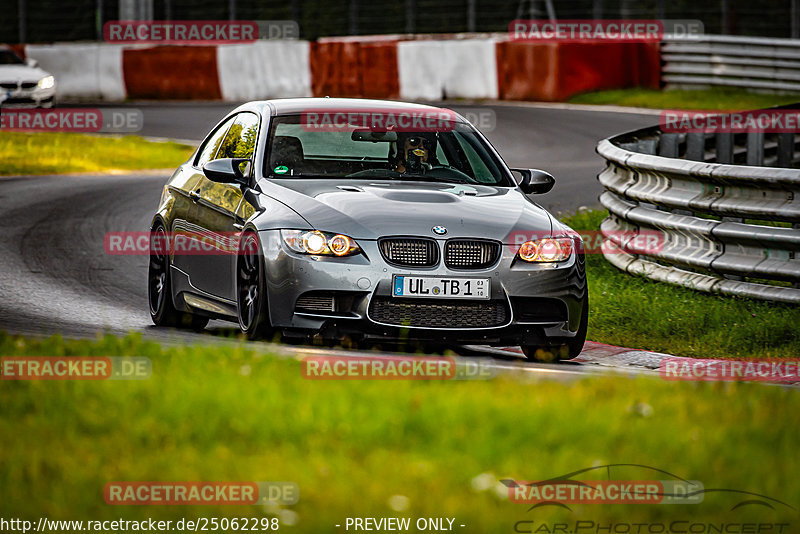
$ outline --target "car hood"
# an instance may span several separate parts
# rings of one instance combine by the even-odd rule
[[[38,67],[32,67],[25,65],[2,65],[0,68],[0,81],[5,82],[15,82],[19,81],[32,82],[37,82],[44,77],[49,75],[49,73]]]
[[[373,239],[394,235],[409,235],[437,237],[431,229],[435,226],[444,226],[447,230],[446,237],[482,237],[508,243],[517,232],[550,233],[553,224],[547,212],[515,188],[479,185],[421,182],[331,180],[327,179],[274,179],[260,181],[262,191],[292,208],[314,228],[323,231],[342,233],[357,239]]]

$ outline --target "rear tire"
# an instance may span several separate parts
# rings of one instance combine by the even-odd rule
[[[170,279],[169,256],[162,247],[168,241],[163,225],[159,224],[153,228],[152,233],[155,239],[150,242],[156,244],[156,250],[151,250],[148,272],[148,296],[151,319],[156,326],[167,327],[187,328],[199,331],[203,330],[209,322],[209,318],[195,314],[178,311],[174,306]]]
[[[585,343],[588,327],[588,307],[589,304],[588,295],[583,301],[581,316],[578,330],[575,336],[564,343],[560,345],[540,346],[534,345],[520,347],[528,360],[545,363],[554,363],[566,359],[571,359],[577,357],[581,352]]]
[[[242,235],[237,261],[237,312],[240,328],[249,340],[263,339],[272,335],[273,331],[270,323],[266,287],[265,262],[258,236],[253,232],[247,232]]]

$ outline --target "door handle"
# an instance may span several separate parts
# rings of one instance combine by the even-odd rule
[[[244,226],[243,224],[237,223],[233,223],[233,227],[237,229],[238,230],[242,230]]]
[[[190,191],[189,193],[189,197],[191,198],[193,202],[197,202],[199,200],[200,196],[198,192],[199,191]]]

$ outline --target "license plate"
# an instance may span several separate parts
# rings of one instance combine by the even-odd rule
[[[392,294],[396,297],[444,298],[449,299],[457,298],[474,299],[490,299],[490,278],[451,278],[399,276],[394,276]]]

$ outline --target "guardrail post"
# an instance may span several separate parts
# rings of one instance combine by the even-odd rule
[[[716,162],[722,164],[729,164],[733,163],[734,155],[734,138],[732,132],[720,132],[716,134]]]
[[[696,161],[704,161],[705,157],[705,133],[699,132],[691,132],[687,134],[687,142],[686,159]]]
[[[790,132],[786,132],[778,134],[777,155],[777,163],[778,167],[783,167],[785,168],[792,167],[794,151],[794,133]]]
[[[679,134],[673,133],[663,133],[660,138],[659,149],[659,157],[677,158],[679,154]]]
[[[656,155],[657,140],[654,139],[650,140],[640,140],[638,143],[638,152],[641,153],[651,155]]]
[[[764,159],[764,132],[748,132],[746,146],[746,164],[753,166],[762,166]]]

